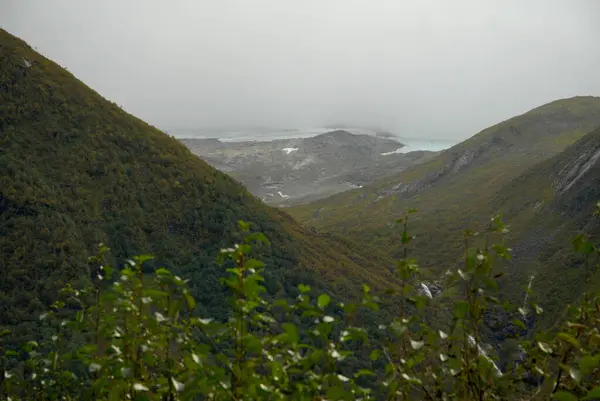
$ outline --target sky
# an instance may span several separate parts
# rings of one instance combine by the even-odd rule
[[[133,114],[160,128],[196,128],[226,126],[311,127],[327,124],[367,125],[384,128],[402,136],[449,139],[463,139],[490,125],[555,99],[580,95],[600,95],[600,23],[600,1],[592,0],[438,0],[194,0],[108,0],[96,1],[0,0],[0,26],[63,66],[88,85]]]

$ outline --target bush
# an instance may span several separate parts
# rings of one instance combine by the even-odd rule
[[[80,290],[67,285],[56,302],[39,319],[45,335],[41,342],[31,341],[18,350],[0,348],[0,398],[14,400],[358,400],[384,399],[393,400],[501,400],[529,399],[583,400],[600,398],[600,297],[596,294],[585,292],[577,305],[569,306],[556,331],[533,333],[527,328],[533,316],[544,312],[532,302],[516,309],[499,300],[497,280],[502,274],[502,260],[510,258],[510,252],[502,240],[507,230],[499,217],[493,218],[485,235],[465,232],[465,262],[457,271],[448,270],[444,285],[449,304],[433,307],[434,295],[420,280],[417,262],[409,257],[412,237],[407,229],[411,211],[397,221],[402,228],[402,257],[396,265],[401,282],[397,316],[385,325],[360,327],[361,315],[379,310],[379,300],[365,284],[361,304],[336,303],[326,294],[315,294],[308,285],[299,285],[296,300],[270,300],[265,294],[262,262],[251,257],[254,244],[269,242],[262,234],[251,232],[249,223],[239,222],[245,236],[242,243],[221,251],[219,260],[226,272],[222,280],[231,297],[230,316],[223,323],[195,313],[196,304],[185,281],[164,268],[145,269],[153,257],[144,254],[129,261],[127,267],[118,271],[105,263],[108,248],[103,245],[90,261],[94,269],[92,286]],[[486,321],[500,310],[513,318],[511,348],[502,364],[493,349],[485,344]],[[599,250],[580,236],[574,240],[575,248],[597,264]],[[3,331],[0,340],[11,334]]]

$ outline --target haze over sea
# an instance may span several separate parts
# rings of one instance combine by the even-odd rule
[[[337,129],[342,129],[351,133],[356,134],[378,135],[378,131],[373,129],[363,128],[342,127],[338,128],[334,127],[318,127],[285,129],[277,128],[254,127],[250,128],[245,127],[241,128],[237,127],[235,128],[175,128],[165,129],[165,132],[177,138],[192,138],[201,139],[216,138],[223,142],[269,141],[282,139],[307,138],[333,131]],[[398,153],[406,153],[412,151],[424,150],[431,151],[438,151],[446,149],[460,142],[446,139],[424,138],[417,138],[407,137],[386,133],[385,137],[395,139],[406,145],[400,149],[390,149],[389,154]]]

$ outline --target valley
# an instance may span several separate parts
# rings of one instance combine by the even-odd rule
[[[263,138],[239,141],[171,136],[125,111],[17,37],[0,28],[0,399],[192,400],[422,400],[594,399],[600,397],[600,279],[600,121],[600,97],[578,96],[555,100],[496,124],[443,151],[416,150],[390,133],[379,135],[354,134],[337,125],[327,132],[299,138]]]

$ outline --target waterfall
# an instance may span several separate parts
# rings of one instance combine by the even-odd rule
[[[494,371],[494,375],[495,377],[499,377],[503,375],[503,374],[494,361],[490,358],[485,350],[478,344],[476,344],[475,340],[470,334],[468,337],[468,341],[471,346],[477,346],[477,350],[478,354],[485,358],[487,360],[491,363]]]
[[[527,310],[527,306],[528,296],[532,286],[533,281],[535,276],[533,275],[531,275],[529,281],[527,289],[525,293],[522,310]]]
[[[429,288],[426,284],[422,283],[419,285],[421,286],[421,290],[420,293],[426,296],[431,299],[433,298],[432,294]]]

